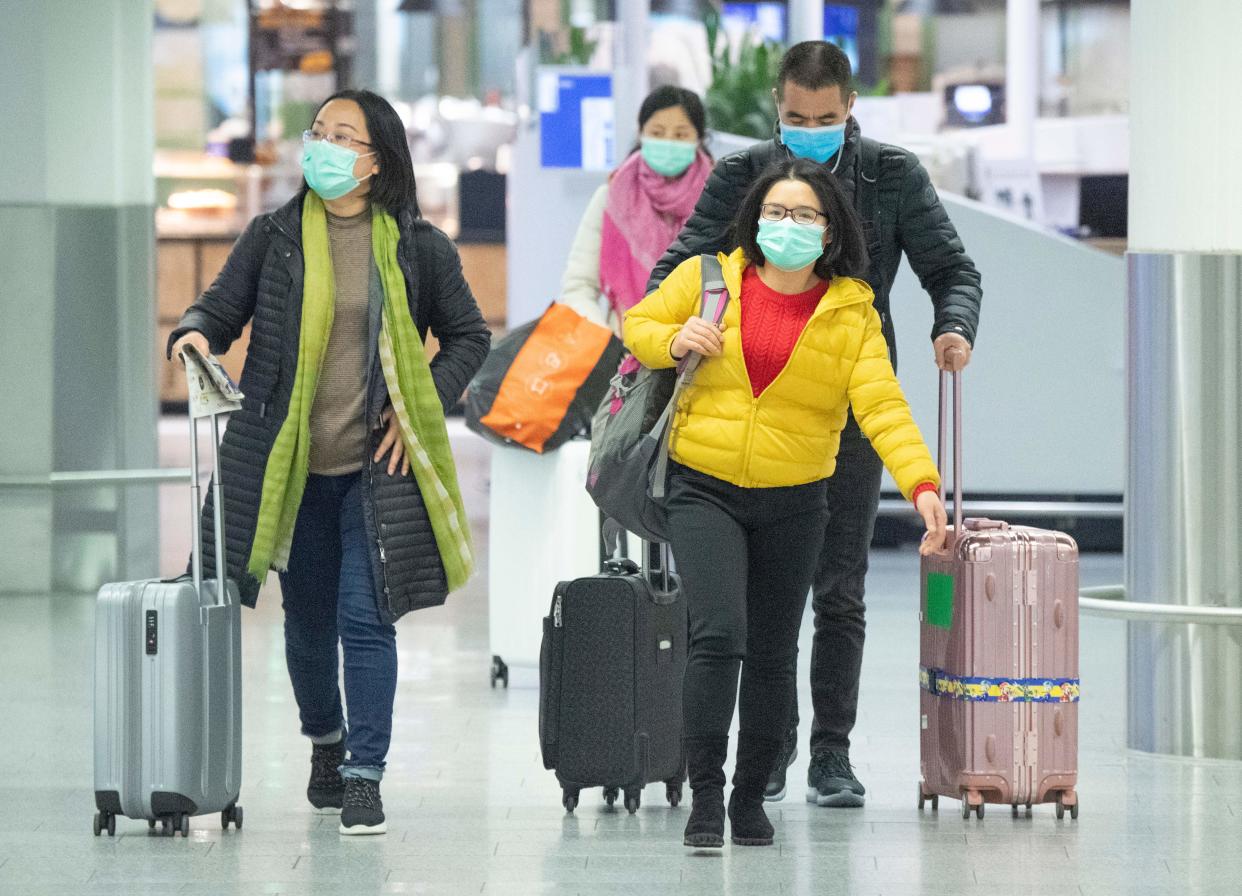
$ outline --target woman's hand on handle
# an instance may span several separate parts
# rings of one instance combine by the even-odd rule
[[[385,454],[391,449],[391,453],[388,466],[388,476],[394,476],[399,465],[403,476],[408,475],[410,467],[408,458],[405,454],[405,450],[400,431],[400,425],[391,405],[381,414],[381,421],[388,427],[374,456],[374,462],[381,462]]]
[[[696,316],[690,318],[675,337],[671,345],[672,358],[679,361],[690,352],[695,352],[706,357],[713,357],[721,355],[723,351],[723,336],[724,324],[717,325],[700,317]]]
[[[172,358],[181,360],[184,365],[184,359],[182,355],[185,346],[192,345],[205,357],[210,356],[210,350],[207,338],[204,334],[196,330],[191,330],[186,333],[175,342],[172,351]]]
[[[926,533],[920,546],[920,556],[928,556],[943,549],[947,536],[947,513],[938,493],[933,491],[926,491],[919,495],[916,507],[925,525]]]

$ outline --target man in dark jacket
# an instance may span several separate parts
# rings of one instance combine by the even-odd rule
[[[827,42],[811,41],[794,45],[783,58],[774,94],[780,118],[780,136],[719,160],[688,223],[651,274],[649,293],[681,262],[696,255],[727,250],[733,246],[730,228],[740,203],[766,166],[796,155],[829,166],[853,201],[863,225],[871,262],[866,279],[872,287],[892,359],[896,365],[895,333],[889,310],[889,293],[903,253],[935,306],[935,321],[931,335],[937,365],[944,370],[962,369],[969,362],[981,301],[981,278],[965,250],[926,173],[913,153],[864,138],[851,114],[855,99],[850,64],[842,50]],[[810,674],[814,709],[807,797],[822,806],[857,807],[864,804],[865,789],[851,770],[848,739],[855,723],[865,630],[864,583],[881,485],[883,465],[851,415],[842,436],[836,472],[829,485],[830,520],[814,588],[815,631]],[[787,768],[796,757],[798,714],[795,692],[791,731],[768,786],[767,799],[783,799]]]

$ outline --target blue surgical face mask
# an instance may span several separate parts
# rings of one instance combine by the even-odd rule
[[[780,129],[782,142],[795,156],[813,161],[820,164],[824,164],[840,151],[844,143],[845,137],[846,123],[837,125],[814,128],[798,127],[781,122]]]
[[[698,143],[644,137],[641,141],[641,150],[642,158],[651,169],[666,177],[678,177],[686,171],[695,159],[698,149]]]
[[[334,200],[346,195],[359,186],[361,182],[353,173],[356,161],[361,157],[359,153],[336,145],[325,140],[305,141],[301,162],[304,175],[308,184],[323,200]],[[374,155],[373,151],[364,155]]]
[[[823,236],[827,228],[819,224],[803,225],[786,218],[776,222],[760,219],[757,238],[757,243],[767,262],[786,272],[799,271],[815,263],[824,252]]]

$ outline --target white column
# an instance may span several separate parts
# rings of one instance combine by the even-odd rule
[[[1038,100],[1040,60],[1040,0],[1008,0],[1006,14],[1007,35],[1006,50],[1006,103],[1007,121],[1016,158],[1029,159],[1034,157],[1034,125],[1038,115]]]
[[[823,0],[790,0],[788,8],[789,16],[789,45],[809,40],[824,40],[823,22],[824,4]]]
[[[1234,0],[1180,0],[1174,15],[1162,0],[1134,0],[1131,7],[1130,166],[1129,243],[1131,251],[1242,253],[1242,168],[1237,162],[1242,141],[1242,120],[1237,113],[1236,85],[1242,82],[1242,54],[1238,47],[1238,35],[1242,33],[1242,4]]]
[[[647,50],[649,43],[650,0],[617,0],[617,22],[618,28],[614,74],[615,134],[615,156],[618,163],[637,138],[637,115],[648,90]]]

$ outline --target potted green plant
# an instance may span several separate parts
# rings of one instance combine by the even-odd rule
[[[784,47],[779,43],[765,39],[744,41],[741,47],[734,49],[722,27],[720,13],[713,9],[706,14],[705,21],[712,66],[712,80],[705,97],[709,126],[717,131],[757,139],[771,137],[776,117],[776,110],[771,91],[775,84]]]

